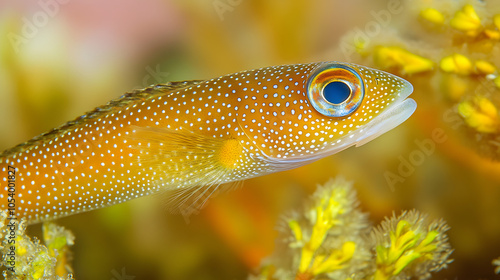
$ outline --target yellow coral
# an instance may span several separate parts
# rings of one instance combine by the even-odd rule
[[[472,5],[468,4],[463,7],[462,10],[456,12],[454,16],[450,22],[450,26],[465,33],[470,36],[476,36],[480,31],[482,26],[481,21],[474,8]]]
[[[290,228],[294,234],[295,239],[298,241],[302,241],[302,236],[303,238],[302,231],[298,222],[299,221],[294,220],[290,220],[288,223],[288,224]]]
[[[328,267],[332,270],[338,269],[338,264],[333,261],[332,256],[325,260],[325,255],[316,255],[317,251],[323,243],[329,231],[332,227],[341,223],[340,219],[342,214],[346,213],[346,209],[352,203],[349,199],[348,193],[345,189],[337,188],[332,191],[329,195],[322,198],[318,201],[318,205],[313,209],[314,222],[310,239],[307,241],[302,249],[302,253],[299,268],[299,273],[312,272],[315,276],[320,270],[322,274],[326,268],[328,271]],[[344,253],[352,255],[350,251],[342,250],[334,253],[337,255]],[[340,259],[348,259],[351,257],[345,256],[339,256]],[[332,263],[331,267],[327,266]],[[352,248],[353,246],[348,247]]]
[[[34,259],[31,263],[31,269],[30,273],[33,279],[40,279],[47,276],[52,276],[51,270],[55,264],[55,261],[49,254],[46,250],[43,250],[36,255]]]
[[[319,188],[313,195],[313,199],[304,209],[286,220],[287,229],[279,248],[284,248],[285,252],[280,252],[267,259],[267,264],[262,265],[258,276],[249,279],[272,280],[298,279],[302,280],[325,279],[388,279],[397,274],[397,279],[408,279],[412,277],[423,279],[432,271],[436,271],[446,266],[449,262],[448,257],[451,252],[445,233],[447,226],[442,222],[430,221],[416,211],[405,212],[398,218],[387,219],[379,228],[373,229],[365,222],[364,216],[357,208],[357,202],[350,183],[337,179]],[[372,240],[368,239],[370,231]]]
[[[495,40],[499,40],[500,38],[500,32],[496,30],[489,29],[485,29],[484,32],[485,35],[489,38]]]
[[[375,63],[381,67],[386,68],[397,68],[402,69],[404,73],[409,74],[415,74],[432,70],[434,68],[434,64],[431,60],[415,54],[408,51],[400,47],[386,47],[380,46],[375,49],[374,57]]]
[[[430,245],[430,247],[425,250],[419,250],[419,247],[425,248],[431,242],[432,242],[438,233],[434,231],[427,234],[427,235],[423,241],[417,245],[420,236],[413,231],[409,230],[410,224],[406,221],[398,221],[396,232],[390,232],[391,244],[389,248],[382,246],[377,246],[377,263],[378,267],[377,272],[375,275],[375,279],[388,279],[390,276],[397,275],[414,260],[421,257],[426,253],[435,249],[436,245]]]
[[[376,270],[374,276],[375,280],[391,279],[393,277],[401,274],[405,271],[411,271],[410,275],[416,276],[420,274],[425,276],[428,270],[438,270],[446,266],[449,261],[447,259],[450,253],[449,247],[446,236],[443,236],[448,227],[441,222],[430,224],[426,217],[421,215],[415,211],[410,212],[405,212],[398,218],[393,218],[385,221],[379,229],[372,234],[376,240]]]
[[[437,10],[433,8],[425,8],[427,9],[422,10],[420,14],[420,16],[426,20],[435,24],[441,25],[444,23],[445,19],[444,15],[440,12]]]
[[[500,257],[496,259],[495,258],[492,262],[492,265],[495,266],[495,272],[496,274],[500,274]]]
[[[73,235],[68,231],[63,228],[50,223],[44,225],[44,240],[47,246],[42,245],[37,240],[33,241],[25,234],[26,225],[24,219],[15,225],[16,230],[11,233],[10,224],[6,223],[7,216],[5,212],[1,212],[0,219],[0,232],[2,232],[2,252],[3,258],[2,265],[6,267],[4,274],[5,279],[9,280],[20,279],[33,279],[56,280],[73,279],[71,273],[69,264],[67,261],[68,246],[73,245]],[[9,238],[15,231],[15,245],[9,244]],[[12,261],[5,256],[13,254],[11,248],[16,250]]]
[[[440,67],[442,71],[450,73],[454,73],[462,75],[468,75],[472,73],[473,69],[473,65],[472,62],[465,56],[457,53],[443,58],[440,63]]]
[[[333,250],[328,257],[323,254],[318,255],[314,260],[310,268],[311,274],[316,275],[321,275],[321,274],[337,270],[343,268],[349,260],[351,260],[355,252],[356,246],[356,242],[348,241],[343,244],[341,249]]]
[[[55,258],[56,262],[55,273],[60,276],[62,276],[72,272],[69,265],[69,247],[74,244],[74,237],[72,233],[64,228],[53,223],[44,223],[42,228],[43,232],[43,237],[49,251],[50,256]]]
[[[498,77],[495,77],[493,81],[494,83],[497,88],[500,88],[500,76],[496,76]]]
[[[458,111],[460,115],[464,118],[466,122],[470,127],[475,128],[478,132],[487,133],[491,133],[498,132],[500,123],[499,120],[498,111],[494,104],[488,99],[484,97],[476,97],[469,101],[461,102],[458,106]]]
[[[451,100],[455,101],[459,101],[465,95],[470,91],[470,81],[460,76],[449,74],[443,76],[441,80],[442,90],[445,95]]]
[[[496,67],[491,63],[487,61],[483,60],[477,60],[474,64],[476,69],[479,74],[486,74],[484,75],[492,74],[496,72]]]
[[[498,14],[493,17],[493,22],[496,28],[499,29],[500,29],[500,14]]]
[[[368,230],[364,215],[356,208],[357,204],[352,184],[341,179],[329,181],[325,186],[318,188],[307,207],[303,211],[286,220],[288,231],[292,238],[287,238],[286,249],[294,251],[285,255],[293,257],[294,271],[286,270],[272,264],[263,266],[260,276],[271,276],[275,279],[290,279],[290,275],[295,275],[297,279],[315,279],[321,275],[321,277],[332,274],[334,278],[340,275],[345,278],[356,269],[352,262],[360,259],[369,249],[364,240],[360,237],[362,230]],[[357,269],[365,268],[361,266]]]

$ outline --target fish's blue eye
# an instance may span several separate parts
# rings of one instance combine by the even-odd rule
[[[344,102],[348,99],[351,94],[351,90],[349,86],[346,84],[342,82],[335,81],[335,82],[328,83],[323,89],[323,95],[326,101],[333,104],[340,104]]]
[[[310,73],[307,84],[307,96],[310,103],[318,113],[328,117],[341,118],[347,117],[355,112],[360,106],[364,98],[364,92],[365,86],[362,78],[358,71],[356,66],[351,64],[331,62],[322,64]]]

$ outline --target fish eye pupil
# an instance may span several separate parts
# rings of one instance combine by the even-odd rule
[[[351,91],[350,87],[346,84],[342,82],[336,81],[335,81],[326,85],[323,89],[323,96],[327,102],[334,104],[340,104],[348,99],[351,93]]]

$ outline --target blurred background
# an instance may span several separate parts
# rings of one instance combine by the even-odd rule
[[[415,208],[436,218],[444,218],[451,227],[449,235],[455,261],[435,277],[445,279],[490,279],[494,277],[493,259],[500,255],[500,164],[495,161],[498,151],[492,148],[477,149],[487,141],[494,146],[496,130],[482,130],[469,123],[466,115],[457,113],[458,105],[473,99],[466,93],[474,90],[479,77],[446,72],[440,68],[440,59],[455,52],[475,53],[481,59],[500,63],[500,55],[495,57],[496,42],[491,42],[491,50],[469,48],[478,34],[460,36],[460,31],[437,25],[429,27],[417,17],[426,4],[444,12],[447,21],[468,2],[449,1],[321,0],[316,1],[252,0],[142,0],[37,0],[27,1],[1,0],[0,7],[0,150],[7,149],[74,118],[130,90],[161,82],[211,78],[238,71],[274,65],[333,60],[359,63],[384,69],[405,77],[416,85],[413,97],[419,105],[416,113],[403,125],[362,147],[350,149],[302,168],[245,181],[242,188],[216,196],[197,214],[187,218],[167,212],[163,196],[146,197],[109,208],[60,219],[58,223],[73,231],[76,237],[73,266],[76,279],[114,279],[123,272],[138,279],[245,279],[273,249],[276,235],[275,227],[281,214],[298,207],[305,197],[330,178],[340,175],[354,182],[363,209],[375,224],[393,212]],[[496,8],[473,2],[483,27],[491,23]],[[382,56],[380,46],[404,48],[403,52]],[[30,234],[40,235],[40,224],[29,227]],[[430,62],[413,57],[404,51],[427,57]],[[404,68],[414,62],[424,71]],[[443,142],[432,137],[437,129],[441,133]],[[432,142],[427,151],[416,143]],[[409,162],[411,167],[406,171],[403,162]],[[496,106],[496,96],[489,100]]]

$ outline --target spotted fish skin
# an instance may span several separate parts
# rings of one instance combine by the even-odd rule
[[[411,85],[402,79],[384,72],[356,65],[336,62],[323,62],[271,67],[237,73],[209,80],[159,85],[129,94],[58,128],[0,154],[0,209],[9,209],[8,169],[15,169],[15,194],[15,215],[26,218],[29,223],[39,222],[108,206],[164,190],[178,190],[174,203],[180,204],[199,200],[203,195],[207,196],[221,185],[296,167],[335,153],[353,145],[361,145],[400,124],[416,110],[414,101],[406,98],[412,91]],[[358,75],[363,94],[359,105],[346,116],[332,117],[317,112],[309,95],[311,76],[324,66],[346,68]]]

